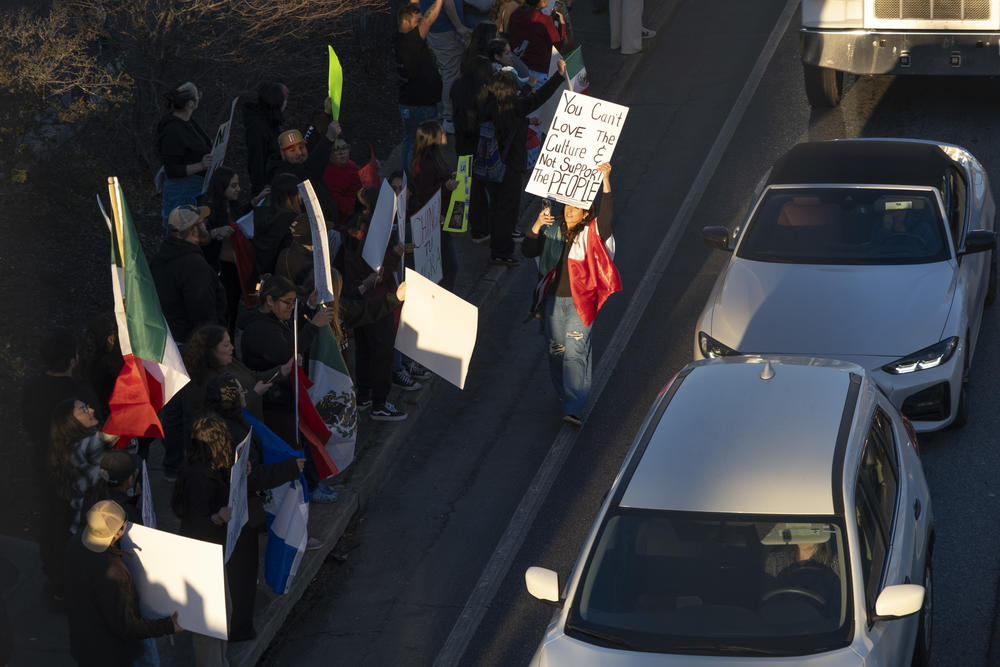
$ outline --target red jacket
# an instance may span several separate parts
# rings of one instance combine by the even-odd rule
[[[558,28],[555,23],[553,17],[526,5],[522,5],[511,14],[508,26],[507,37],[512,50],[518,51],[523,42],[527,41],[527,48],[521,56],[522,61],[530,70],[548,74],[552,47],[560,48],[566,36],[565,24],[560,22]]]

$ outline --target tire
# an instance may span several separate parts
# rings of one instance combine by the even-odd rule
[[[842,71],[805,64],[803,64],[803,69],[806,94],[810,105],[815,108],[829,108],[836,107],[841,100],[843,91],[844,75]]]
[[[920,617],[912,661],[913,667],[930,667],[931,661],[933,622],[933,596],[932,553],[928,553],[928,559],[925,567],[923,584],[925,589],[924,605],[919,613]]]
[[[997,295],[997,252],[995,249],[991,251],[990,260],[990,267],[987,290],[984,301],[985,306],[990,306],[995,302]]]

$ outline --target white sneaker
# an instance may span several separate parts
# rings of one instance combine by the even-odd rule
[[[645,27],[643,27],[641,33],[642,39],[650,39],[656,36],[656,31]]]

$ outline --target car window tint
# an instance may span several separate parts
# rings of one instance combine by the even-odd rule
[[[758,261],[815,264],[906,264],[944,261],[950,257],[937,199],[931,191],[889,189],[869,187],[773,188],[767,191],[748,224],[737,250],[737,257]]]
[[[855,507],[861,553],[862,571],[868,609],[873,609],[875,600],[878,594],[886,555],[886,544],[878,524],[875,511],[865,493],[863,485],[857,484],[855,491]]]
[[[887,456],[886,435],[884,428],[884,420],[880,420],[877,413],[875,414],[863,452],[859,472],[859,482],[864,485],[875,507],[883,534],[888,536],[892,528],[896,500],[897,476],[894,465]]]
[[[966,190],[965,181],[957,169],[951,168],[949,171],[949,184],[951,192],[950,200],[948,204],[949,224],[953,241],[957,249],[961,241],[964,223]]]

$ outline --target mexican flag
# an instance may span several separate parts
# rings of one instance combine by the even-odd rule
[[[357,405],[353,384],[332,329],[328,326],[321,328],[311,347],[308,374],[313,385],[306,390],[331,435],[325,444],[328,452],[339,471],[346,469],[353,462],[357,432]]]
[[[118,443],[124,447],[132,437],[163,437],[163,431],[157,413],[189,380],[182,359],[162,314],[152,278],[117,178],[111,177],[108,182],[114,221],[111,227],[111,273],[119,341],[125,363],[116,381],[110,400],[110,416],[102,428],[104,432],[122,436]]]
[[[582,54],[582,47],[578,47],[564,58],[566,65],[566,70],[565,75],[573,91],[579,93],[587,94],[589,90],[589,81]]]
[[[615,243],[614,236],[610,236],[606,242],[602,242],[595,218],[575,239],[568,254],[567,264],[573,301],[579,316],[586,327],[590,326],[601,308],[610,295],[621,290],[622,286],[619,274],[614,264]]]

